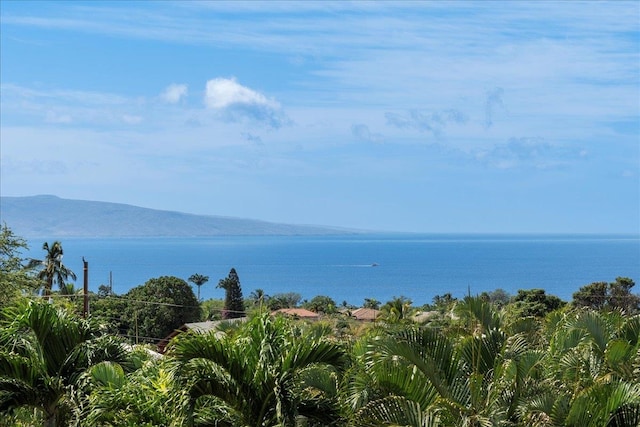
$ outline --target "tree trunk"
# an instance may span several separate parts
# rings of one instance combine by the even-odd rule
[[[45,413],[44,427],[57,427],[57,411],[55,410],[54,409],[51,413],[48,409]]]

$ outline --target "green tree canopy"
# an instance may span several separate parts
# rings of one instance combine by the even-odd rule
[[[623,310],[628,313],[635,313],[640,311],[640,296],[632,293],[631,290],[635,286],[635,282],[631,279],[626,277],[617,277],[615,281],[610,283],[604,282],[594,282],[581,288],[573,294],[573,299],[572,304],[576,307],[585,307],[597,310],[608,309],[618,309]]]
[[[545,289],[534,289],[524,290],[520,289],[514,299],[514,307],[519,316],[524,316],[543,317],[547,314],[564,306],[566,303],[556,296],[546,294]]]
[[[381,302],[374,298],[365,298],[364,301],[363,307],[378,310],[380,307]]]
[[[212,298],[205,300],[200,303],[201,309],[201,320],[205,321],[218,320],[222,320],[222,313],[224,309],[224,300],[217,298]]]
[[[293,292],[288,292],[286,293],[279,293],[275,294],[268,299],[267,303],[270,310],[277,310],[283,308],[293,308],[298,306],[302,297],[299,293]]]
[[[148,280],[145,284],[131,289],[123,298],[128,299],[123,318],[127,331],[127,335],[139,341],[155,342],[165,337],[170,333],[185,323],[196,322],[200,320],[200,310],[199,303],[191,287],[182,279],[170,275]]]
[[[597,310],[604,308],[607,304],[608,294],[608,282],[592,282],[591,284],[581,287],[578,291],[573,294],[573,299],[572,304],[577,307],[588,307]]]
[[[38,284],[34,277],[28,274],[28,270],[24,268],[21,255],[21,251],[28,248],[26,241],[15,235],[7,225],[3,224],[0,228],[0,306],[5,306],[10,304],[20,293],[20,291],[32,291],[38,288]]]
[[[489,292],[484,292],[481,294],[481,298],[495,305],[496,307],[501,308],[508,304],[511,299],[511,295],[502,288],[499,288]]]
[[[240,282],[236,269],[232,267],[227,277],[219,281],[218,287],[225,290],[225,299],[224,308],[222,314],[222,319],[229,319],[243,317],[246,315]]]
[[[128,303],[126,299],[111,292],[108,286],[101,285],[100,289],[97,294],[90,293],[90,313],[93,318],[100,322],[103,327],[106,327],[109,332],[115,334],[128,335],[128,325],[125,314]],[[76,301],[78,305],[77,310],[81,313],[81,306],[80,308],[81,298]]]
[[[437,295],[433,297],[432,302],[433,300],[432,308],[442,313],[450,311],[458,300],[457,298],[453,297],[451,293],[446,293],[442,295]]]
[[[334,300],[328,296],[318,295],[313,298],[309,301],[304,304],[303,303],[303,307],[311,311],[318,313],[331,314],[336,312],[336,304]]]

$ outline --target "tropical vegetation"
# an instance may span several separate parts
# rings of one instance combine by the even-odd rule
[[[25,304],[7,308],[2,312],[0,335],[0,411],[11,417],[17,410],[25,407],[34,409],[43,425],[49,427],[78,424],[81,418],[79,411],[83,404],[86,380],[91,371],[102,363],[117,363],[127,367],[127,351],[118,337],[101,333],[100,326],[88,320],[78,318],[64,309],[47,303],[30,301]]]
[[[69,269],[62,263],[63,253],[62,245],[58,240],[49,245],[46,241],[41,248],[45,251],[45,258],[41,260],[37,259],[30,259],[27,268],[39,270],[37,277],[41,282],[44,289],[44,296],[50,295],[54,283],[57,283],[60,289],[64,288],[69,277],[76,281],[76,276],[74,272]]]
[[[201,285],[202,287],[209,280],[209,276],[198,274],[197,273],[192,275],[188,278],[188,281],[193,283],[197,286],[198,290],[197,297],[198,301],[201,301],[200,294]]]
[[[228,319],[237,318],[246,316],[241,287],[239,278],[235,268],[231,268],[230,272],[226,278],[220,280],[217,287],[225,290],[225,296],[224,307],[222,313],[222,319]]]
[[[640,299],[632,291],[635,283],[627,277],[583,286],[569,303],[538,289],[522,290],[512,297],[503,290],[458,298],[448,294],[435,296],[431,304],[417,306],[401,295],[383,304],[373,299],[365,299],[365,306],[380,313],[375,322],[359,322],[349,316],[351,307],[338,307],[330,297],[322,295],[301,303],[299,295],[283,293],[269,296],[258,288],[243,301],[236,269],[219,282],[231,295],[223,301],[199,301],[190,286],[180,278],[167,276],[151,279],[123,296],[103,291],[91,297],[91,316],[82,319],[80,303],[54,289],[46,300],[36,295],[41,270],[29,270],[29,261],[19,258],[24,242],[5,229],[0,269],[2,284],[12,283],[11,297],[4,299],[0,316],[0,426],[187,426],[316,427],[323,426],[516,427],[523,426],[636,427],[640,425]],[[305,321],[271,313],[272,307],[301,305],[322,314],[316,321]],[[184,327],[191,322],[220,319],[232,311],[246,318],[211,322],[208,330]],[[164,344],[162,355],[155,344],[170,333],[177,336]]]

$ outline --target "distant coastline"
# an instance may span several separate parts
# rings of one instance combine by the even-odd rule
[[[99,238],[156,237],[160,238],[177,237],[250,236],[338,235],[360,234],[364,231],[321,226],[282,224],[250,219],[190,214],[181,212],[150,209],[126,204],[95,201],[65,199],[50,195],[20,197],[0,197],[0,222],[6,223],[16,235],[27,238],[37,237],[56,238]]]
[[[562,237],[583,239],[609,237],[607,238],[640,239],[640,233],[533,233],[465,232],[404,232],[356,229],[330,226],[275,223],[261,220],[209,215],[199,215],[175,211],[159,210],[112,202],[66,199],[51,195],[15,197],[0,196],[0,223],[5,223],[16,235],[30,239],[56,239],[79,238],[85,239],[118,238],[203,238],[221,236],[311,236],[388,235],[396,237],[404,235],[408,237],[425,236],[434,239],[441,238],[449,240],[458,237],[464,239],[486,239],[492,237],[501,240],[506,239],[531,238],[542,239],[546,236],[555,240]]]

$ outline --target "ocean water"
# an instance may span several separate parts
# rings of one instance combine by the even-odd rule
[[[366,235],[295,237],[261,237],[81,239],[72,238],[60,239],[65,253],[63,262],[78,275],[77,288],[82,286],[83,268],[82,257],[89,262],[89,288],[95,292],[101,284],[109,284],[111,276],[114,293],[121,294],[153,277],[171,275],[186,279],[195,272],[211,278],[201,289],[201,298],[224,298],[224,290],[216,288],[218,281],[226,276],[232,267],[237,270],[245,297],[259,287],[270,295],[287,292],[297,292],[307,299],[317,295],[329,295],[339,304],[344,301],[360,306],[366,297],[384,302],[395,296],[407,296],[417,305],[432,302],[433,296],[449,292],[458,297],[501,288],[514,295],[520,289],[541,288],[566,300],[581,286],[597,281],[613,281],[618,275],[640,281],[640,237],[635,235],[421,235]],[[41,258],[44,254],[40,249],[45,239],[29,239],[31,249],[25,256]],[[633,291],[640,293],[640,283]]]

